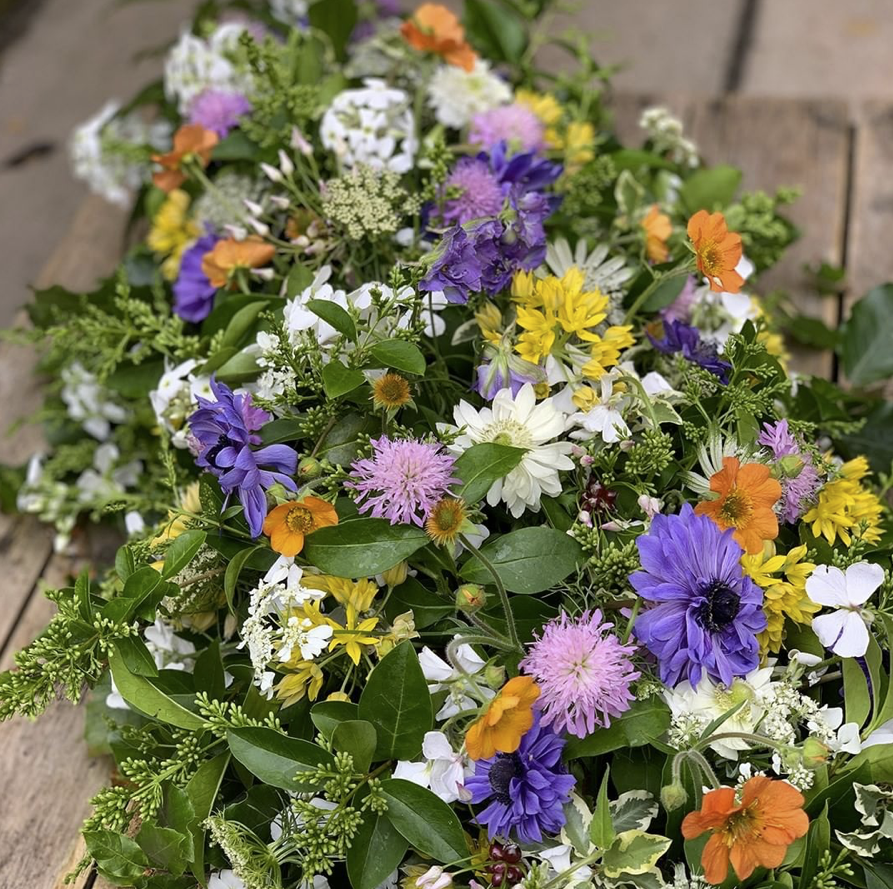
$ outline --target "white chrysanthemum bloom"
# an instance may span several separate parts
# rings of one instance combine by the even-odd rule
[[[186,116],[193,100],[207,88],[245,93],[252,89],[252,78],[249,71],[238,70],[231,57],[238,44],[240,37],[246,26],[237,22],[228,22],[217,27],[207,40],[197,36],[185,29],[166,57],[164,71],[164,88],[166,97],[177,104],[180,113]]]
[[[110,100],[98,113],[75,129],[68,145],[74,175],[85,182],[92,191],[111,203],[127,207],[134,191],[139,188],[150,172],[150,165],[136,160],[134,153],[122,150],[122,146],[148,146],[161,150],[170,139],[171,127],[166,121],[145,122],[136,112],[118,117],[119,103]]]
[[[762,691],[771,684],[772,668],[768,667],[753,671],[745,677],[736,678],[730,687],[713,683],[705,674],[695,688],[687,679],[675,687],[664,691],[664,696],[671,711],[673,723],[681,725],[687,730],[693,717],[702,728],[737,705],[742,704],[741,708],[723,724],[722,732],[733,732],[754,733],[765,714],[761,696]],[[739,752],[750,749],[748,742],[739,738],[730,738],[714,742],[710,745],[719,755],[735,761]]]
[[[295,27],[303,24],[306,20],[308,9],[308,4],[307,0],[270,0],[270,13],[279,21],[290,26]]]
[[[468,757],[461,752],[454,751],[445,733],[437,731],[430,731],[425,734],[422,748],[423,762],[398,761],[392,777],[410,781],[421,786],[428,788],[443,801],[449,804],[461,799],[465,779],[475,772]]]
[[[320,128],[320,136],[324,146],[335,154],[346,168],[364,165],[376,170],[386,170],[397,173],[404,173],[411,169],[417,148],[414,119],[409,95],[402,90],[389,87],[383,79],[366,78],[362,88],[345,90],[338,94],[324,114]]]
[[[532,384],[524,384],[514,399],[510,389],[499,390],[491,405],[478,411],[463,399],[454,409],[454,422],[463,429],[450,449],[457,454],[478,443],[493,442],[512,446],[526,450],[520,463],[503,478],[494,482],[487,494],[488,505],[495,506],[501,499],[516,519],[526,510],[539,511],[542,495],[556,496],[562,492],[558,471],[573,469],[573,461],[567,456],[574,446],[568,441],[551,441],[564,432],[566,419],[549,397],[537,403]]]
[[[437,655],[427,646],[423,648],[419,655],[420,664],[431,694],[447,689],[450,693],[435,717],[440,722],[464,711],[475,709],[482,702],[469,696],[469,679],[474,682],[477,675],[482,672],[486,664],[469,645],[463,644],[456,647],[455,658],[461,670],[455,667]],[[477,683],[477,690],[481,695],[488,700],[495,696],[495,692],[482,683]]]
[[[60,394],[71,419],[80,423],[86,432],[101,441],[107,440],[111,432],[111,423],[122,423],[127,419],[128,413],[124,408],[106,399],[106,391],[98,382],[96,377],[77,361],[61,370],[63,386]]]
[[[475,115],[512,101],[512,90],[508,84],[491,71],[488,61],[478,59],[470,73],[455,65],[443,64],[435,71],[428,85],[428,100],[439,123],[457,129],[467,126]]]
[[[740,445],[734,436],[724,437],[715,430],[710,430],[706,443],[699,446],[697,451],[699,466],[702,472],[682,471],[681,476],[687,486],[699,494],[707,494],[710,490],[710,478],[723,469],[723,461],[725,457],[737,457],[742,464],[754,460],[754,450],[747,446]]]

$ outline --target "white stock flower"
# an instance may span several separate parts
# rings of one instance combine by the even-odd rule
[[[101,504],[119,498],[124,491],[137,485],[143,469],[142,463],[138,459],[118,466],[120,452],[117,446],[109,441],[97,446],[93,456],[93,467],[82,471],[75,484],[78,491],[78,499],[83,503]]]
[[[527,509],[538,512],[542,495],[556,496],[562,492],[558,471],[573,469],[573,461],[567,456],[573,448],[569,441],[551,442],[565,429],[565,417],[555,406],[551,397],[537,403],[532,385],[526,383],[514,398],[510,389],[499,390],[490,406],[477,410],[463,399],[454,409],[454,420],[457,427],[463,428],[450,449],[458,454],[479,443],[493,442],[523,449],[525,453],[518,465],[489,488],[486,500],[492,507],[502,500],[516,519]]]
[[[430,731],[425,734],[422,751],[425,761],[419,762],[399,761],[394,772],[394,777],[407,780],[429,789],[447,804],[461,799],[465,778],[474,773],[468,757],[453,750],[445,734],[438,731]]]
[[[467,126],[476,114],[509,103],[512,99],[512,92],[508,84],[491,71],[488,61],[477,59],[472,71],[468,72],[458,66],[446,64],[440,66],[433,75],[428,86],[428,99],[439,123],[457,129]]]
[[[100,441],[105,441],[111,433],[111,423],[122,423],[127,419],[128,413],[124,408],[107,399],[106,391],[98,382],[96,377],[77,361],[61,369],[62,384],[61,397],[67,408],[69,417],[73,420],[80,422],[85,431]]]
[[[320,128],[320,135],[323,145],[335,154],[345,167],[364,165],[373,169],[404,173],[411,169],[417,148],[414,119],[410,106],[410,97],[405,91],[388,86],[384,79],[366,78],[362,88],[345,90],[338,94],[324,114]]]
[[[823,613],[813,618],[812,628],[824,647],[841,657],[861,657],[866,653],[869,642],[869,633],[862,607],[884,581],[884,570],[878,565],[863,561],[850,566],[844,572],[833,566],[819,565],[806,581],[806,592],[810,599],[817,604],[837,609],[830,613]]]

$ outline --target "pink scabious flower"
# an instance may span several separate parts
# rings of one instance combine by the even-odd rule
[[[543,724],[550,725],[558,733],[565,731],[582,739],[593,732],[596,727],[607,728],[612,717],[617,717],[627,710],[634,697],[630,691],[630,684],[641,675],[633,666],[631,658],[636,646],[623,644],[611,632],[613,623],[603,622],[602,611],[585,612],[573,620],[566,613],[547,623],[520,664],[522,671],[534,678],[541,691],[537,704],[541,708]]]
[[[498,215],[504,204],[503,188],[486,160],[479,158],[466,157],[459,160],[445,182],[444,189],[455,195],[444,203],[442,217],[445,224],[457,224],[461,225],[474,220]]]
[[[776,460],[780,461],[787,457],[797,457],[802,464],[797,475],[791,476],[784,474],[779,480],[782,487],[782,496],[776,507],[779,517],[785,523],[794,524],[807,510],[809,505],[814,501],[821,483],[818,473],[809,455],[804,453],[799,442],[789,429],[787,420],[783,419],[772,424],[766,423],[758,439],[758,443],[770,449]]]
[[[189,111],[189,122],[214,131],[221,138],[226,137],[230,131],[238,125],[240,118],[252,110],[252,103],[242,93],[213,89],[205,89],[192,101]]]
[[[409,439],[393,441],[385,435],[372,442],[374,452],[372,457],[354,462],[351,467],[351,482],[345,482],[345,486],[359,492],[357,503],[361,513],[371,512],[373,517],[386,518],[393,524],[410,523],[422,526],[428,513],[445,494],[449,485],[461,481],[452,475],[456,459],[443,451],[440,444]]]
[[[499,142],[505,141],[513,151],[536,151],[544,147],[544,131],[543,124],[533,111],[521,103],[514,103],[478,113],[472,119],[469,135],[469,142],[489,150]]]

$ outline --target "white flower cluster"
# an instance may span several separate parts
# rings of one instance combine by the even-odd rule
[[[125,422],[129,414],[124,408],[108,399],[106,391],[98,382],[96,377],[79,363],[75,362],[63,368],[61,372],[62,382],[61,397],[67,408],[69,417],[82,425],[83,429],[98,440],[104,441],[110,436],[112,423],[119,424]]]
[[[307,0],[270,0],[270,13],[279,21],[287,25],[295,27],[302,25],[306,20],[308,9],[308,4]]]
[[[241,629],[242,641],[238,648],[247,647],[254,670],[254,683],[266,694],[271,695],[275,673],[267,668],[271,661],[286,663],[299,653],[303,661],[313,660],[325,649],[334,632],[330,626],[316,626],[298,610],[307,602],[324,598],[325,592],[306,588],[301,584],[302,570],[292,560],[281,556],[268,571],[256,588],[251,592],[248,616]]]
[[[467,126],[476,114],[512,102],[512,91],[509,85],[490,70],[489,62],[478,59],[472,71],[468,72],[458,66],[444,64],[433,74],[428,86],[428,99],[439,123],[457,129]]]
[[[213,395],[210,388],[210,377],[206,375],[195,375],[194,370],[202,363],[194,359],[189,359],[175,366],[166,368],[158,383],[158,387],[149,393],[149,398],[159,425],[171,433],[173,446],[186,449],[188,432],[187,420],[189,416],[197,407],[197,396],[211,399]]]
[[[644,110],[639,121],[639,126],[645,130],[653,144],[655,152],[662,155],[667,153],[675,163],[693,168],[699,165],[698,150],[694,142],[683,135],[683,123],[664,107],[653,107]]]
[[[366,77],[363,88],[345,90],[338,94],[323,116],[320,133],[323,145],[335,154],[345,167],[364,165],[376,170],[386,170],[397,173],[404,173],[411,170],[418,144],[415,134],[415,122],[410,106],[410,98],[406,92],[388,86],[384,80]]]
[[[171,126],[164,120],[146,123],[137,112],[118,116],[120,104],[111,100],[95,115],[75,129],[69,142],[69,152],[74,175],[85,182],[92,191],[111,203],[125,207],[129,204],[133,192],[140,187],[151,171],[148,162],[139,158],[133,147],[143,145],[160,151],[170,141]]]
[[[193,100],[207,88],[245,93],[250,92],[253,86],[251,74],[236,64],[233,58],[240,36],[245,29],[244,25],[236,22],[220,24],[206,40],[185,29],[166,57],[164,75],[164,88],[166,97],[177,104],[181,114],[186,115]]]

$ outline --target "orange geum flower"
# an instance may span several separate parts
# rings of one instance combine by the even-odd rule
[[[722,469],[710,478],[710,490],[719,495],[716,499],[699,502],[695,508],[696,515],[707,515],[723,530],[734,528],[734,538],[750,555],[762,551],[764,541],[776,539],[778,532],[778,521],[773,507],[782,494],[781,486],[777,480],[771,477],[769,467],[760,463],[747,463],[742,466],[737,457],[724,457]]]
[[[220,288],[230,284],[236,271],[243,269],[259,268],[269,263],[275,254],[275,247],[264,242],[258,236],[252,236],[240,241],[230,238],[218,241],[212,250],[204,255],[202,261],[202,270],[213,287]]]
[[[466,736],[466,750],[472,760],[484,759],[494,756],[497,752],[512,753],[517,750],[524,734],[532,727],[534,719],[532,708],[541,691],[530,676],[518,676],[508,681],[494,698],[490,701],[486,711],[469,729]]]
[[[708,214],[706,210],[700,210],[689,219],[687,231],[695,250],[698,270],[708,279],[712,291],[735,293],[740,292],[745,280],[736,270],[743,253],[741,238],[738,234],[728,231],[726,220],[722,213]]]
[[[785,781],[755,775],[744,784],[740,802],[736,802],[735,788],[722,787],[704,794],[701,810],[687,814],[680,828],[685,839],[694,839],[708,831],[713,832],[702,852],[701,861],[706,879],[713,884],[721,884],[726,880],[730,862],[739,880],[747,880],[757,867],[772,869],[782,864],[789,846],[808,832],[809,818],[803,810],[804,796]]]
[[[270,537],[271,549],[287,557],[292,557],[298,554],[303,548],[306,535],[312,533],[320,528],[338,524],[338,516],[333,506],[324,500],[311,496],[299,501],[283,503],[271,510],[264,520],[263,533]]]
[[[669,250],[667,246],[667,241],[672,234],[673,228],[669,216],[661,212],[658,205],[654,204],[640,223],[645,232],[646,242],[646,254],[651,261],[658,263],[666,262],[669,256]]]
[[[173,149],[169,153],[152,155],[152,160],[165,168],[153,175],[153,181],[156,186],[166,192],[170,192],[182,185],[187,178],[181,169],[184,162],[190,159],[195,159],[204,167],[208,166],[212,149],[220,141],[216,133],[197,124],[182,125],[173,135]]]
[[[470,72],[473,68],[476,60],[476,55],[465,39],[464,29],[455,14],[442,5],[433,3],[424,3],[402,24],[401,33],[409,45],[418,50],[432,52],[440,56],[447,62]]]

